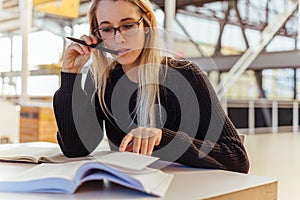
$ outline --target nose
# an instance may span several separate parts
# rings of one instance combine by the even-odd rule
[[[121,30],[115,30],[115,42],[119,44],[120,43],[121,43],[125,42],[125,38],[124,37],[120,31]]]

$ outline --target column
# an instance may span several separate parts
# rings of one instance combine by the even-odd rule
[[[19,0],[20,10],[20,20],[21,24],[22,40],[22,88],[21,93],[20,102],[25,102],[29,101],[29,99],[27,90],[27,80],[30,75],[30,72],[28,68],[28,36],[30,32],[32,23],[32,0]]]
[[[172,52],[169,53],[173,53],[174,49],[174,46],[173,41],[174,43],[173,34],[173,26],[176,10],[176,1],[174,0],[165,0],[165,28],[167,32],[166,39],[168,50]]]

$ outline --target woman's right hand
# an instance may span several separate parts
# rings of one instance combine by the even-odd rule
[[[84,65],[90,58],[91,53],[95,51],[96,49],[73,42],[67,48],[65,52],[63,61],[62,66],[62,70],[63,72],[74,73],[79,73],[81,69]],[[84,41],[88,44],[97,44],[98,41],[96,36],[90,35],[92,36],[88,36],[84,35],[79,38]]]

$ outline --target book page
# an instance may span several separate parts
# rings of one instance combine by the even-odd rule
[[[130,188],[158,196],[164,196],[173,178],[173,175],[169,174],[157,169],[149,168],[145,168],[139,172],[135,171],[134,173],[130,173],[119,170],[117,168],[111,167],[101,163],[93,162],[86,162],[77,172],[76,177],[81,177],[80,179],[81,181],[96,180],[105,179],[110,181],[124,186]],[[93,173],[85,173],[89,171]],[[157,187],[160,186],[160,188]]]
[[[69,162],[87,160],[96,161],[109,165],[116,167],[121,170],[126,171],[134,172],[135,171],[140,171],[144,169],[149,165],[158,160],[159,158],[155,157],[138,154],[129,152],[125,152],[103,151],[95,151],[91,154],[83,157],[69,158],[60,153],[49,156],[44,156],[40,158],[41,163],[42,162],[49,162],[58,163]]]
[[[28,181],[45,179],[52,178],[61,178],[69,180],[73,180],[77,171],[84,163],[82,162],[70,162],[68,163],[62,163],[58,164],[52,163],[43,163],[38,165],[12,177],[10,177],[5,181],[13,182]]]
[[[156,172],[150,173],[145,173],[135,174],[131,174],[131,176],[140,182],[143,186],[144,190],[148,193],[153,194],[159,196],[163,196],[166,192],[170,184],[172,179],[173,179],[173,175],[172,174],[168,174],[159,170],[154,171]],[[160,188],[157,187],[160,186]]]
[[[159,159],[160,158],[128,152],[100,151],[102,150],[95,151],[91,154],[83,157],[69,158],[62,153],[58,144],[37,142],[38,143],[22,143],[13,145],[13,147],[5,149],[0,149],[0,161],[28,162],[37,163],[61,163],[88,160],[98,161],[118,168],[119,169],[125,171],[141,171],[146,167]]]
[[[160,158],[140,154],[129,152],[110,152],[105,154],[105,153],[101,151],[99,152],[95,152],[92,154],[96,160],[97,160],[106,164],[110,165],[124,168],[129,170],[140,171],[142,170],[152,163],[158,160]]]
[[[149,165],[158,160],[159,158],[155,157],[138,154],[129,152],[125,152],[103,151],[95,151],[91,154],[83,157],[69,158],[60,153],[49,156],[42,156],[40,159],[41,162],[47,162],[60,163],[78,161],[87,160],[96,161],[109,165],[116,167],[120,170],[129,172],[140,171],[144,169]]]
[[[163,196],[167,190],[157,190],[158,185],[164,187],[168,187],[169,181],[172,179],[172,175],[169,175],[159,170],[155,170],[149,169],[147,173],[134,173],[136,174],[125,173],[102,163],[93,161],[77,161],[79,162],[58,163],[60,164],[48,163],[44,163],[24,171],[19,174],[5,178],[0,178],[0,191],[9,192],[47,192],[72,193],[84,182],[91,180],[100,180],[105,179],[124,186],[130,188],[159,196]],[[166,181],[166,179],[170,180]]]
[[[39,161],[43,163],[62,163],[78,161],[87,160],[96,160],[91,155],[80,157],[69,158],[67,157],[62,153],[58,153],[48,156],[44,156],[40,157]]]
[[[111,151],[96,151],[91,154],[86,156],[70,158],[65,156],[62,152],[51,155],[47,155],[40,157],[40,162],[47,163],[63,163],[68,162],[81,161],[86,160],[99,161],[102,156],[106,155],[111,153]]]
[[[77,170],[82,166],[83,162],[71,162],[67,163],[58,164],[54,163],[45,163],[37,165],[32,165],[35,166],[18,174],[5,178],[0,178],[0,191],[7,192],[39,192],[62,193],[71,193],[75,192],[75,191],[78,186],[74,181]]]
[[[38,163],[41,156],[52,155],[61,152],[60,148],[57,146],[50,146],[52,147],[46,146],[45,147],[39,146],[33,146],[22,144],[21,144],[8,149],[2,150],[0,152],[0,160],[3,161],[8,161],[25,162],[29,162]]]
[[[168,174],[164,175],[165,177],[161,183],[156,185],[157,186],[152,189],[151,194],[153,194],[159,196],[164,196],[166,193],[173,179],[174,175],[172,174]]]

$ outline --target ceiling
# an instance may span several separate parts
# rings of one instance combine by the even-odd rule
[[[227,1],[229,0],[176,0],[176,8],[179,9],[184,9],[185,6],[193,5],[196,6],[200,6],[200,7],[204,5],[205,4],[214,2]],[[164,8],[165,2],[165,0],[152,0],[150,1],[163,8]]]
[[[32,31],[35,31],[43,29],[49,29],[49,31],[60,34],[64,26],[71,25],[86,16],[86,12],[90,4],[90,0],[32,0]],[[19,5],[19,0],[0,0],[0,37],[13,35],[20,34],[21,24],[20,16],[22,15],[21,10],[22,5]]]
[[[90,0],[32,0],[33,5],[32,20],[32,32],[41,29],[45,29],[46,26],[51,26],[51,31],[59,34],[61,27],[68,25],[73,25],[81,21],[85,21],[86,13],[90,4]],[[20,34],[21,25],[20,18],[21,12],[19,2],[19,0],[0,0],[0,37],[13,35]],[[176,9],[182,9],[188,5],[201,6],[205,3],[214,2],[213,0],[176,0]],[[152,0],[153,3],[164,9],[165,0]]]
[[[245,29],[253,29],[261,32],[278,13],[282,12],[282,8],[291,0],[267,0],[263,1],[259,0],[176,0],[176,13],[210,20],[218,22],[221,26],[216,50],[220,52],[221,39],[222,33],[225,25],[229,24],[241,27],[245,43],[248,44],[247,38],[245,33]],[[86,13],[90,5],[91,0],[31,0],[33,3],[32,8],[32,27],[31,31],[46,30],[59,35],[64,36],[66,26],[72,27],[76,24],[86,22]],[[21,15],[19,2],[24,2],[17,0],[0,0],[0,37],[10,36],[18,34],[21,34],[21,24],[20,15]],[[297,43],[298,29],[298,12],[295,12],[276,34],[293,38]],[[151,0],[155,9],[164,9],[165,0]],[[185,28],[184,24],[181,24],[182,28]]]
[[[237,15],[230,11],[229,16],[226,22],[227,23],[254,29],[261,30],[267,25],[272,16],[278,12],[278,8],[276,8],[275,3],[281,1],[285,3],[288,0],[267,0],[258,5],[259,0],[176,0],[176,9],[177,13],[181,13],[187,15],[219,21],[221,23],[223,22],[228,8],[227,4],[230,4],[233,11],[236,4],[241,16],[241,21],[239,21]],[[33,4],[33,31],[46,28],[42,25],[49,23],[54,29],[56,28],[55,24],[59,27],[67,25],[74,25],[74,23],[80,23],[80,21],[85,20],[86,13],[90,4],[90,0],[32,0]],[[0,37],[20,33],[20,9],[19,0],[0,0]],[[290,37],[297,37],[297,20],[298,14],[296,13],[291,18],[285,27],[282,28],[278,34]],[[165,0],[150,0],[163,10],[164,8]],[[259,19],[254,20],[248,15],[255,15],[259,16]],[[69,16],[67,15],[73,12],[74,16]],[[76,6],[78,3],[78,9]]]

